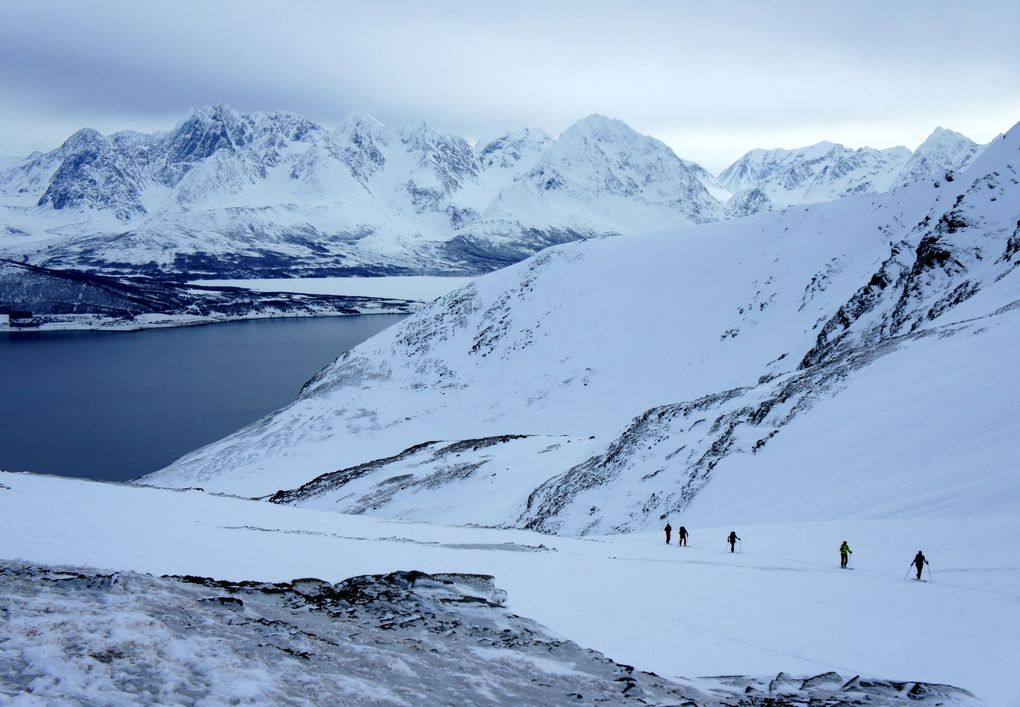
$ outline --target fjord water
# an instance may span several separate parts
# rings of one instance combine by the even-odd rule
[[[159,469],[181,455],[220,438],[293,401],[303,384],[340,354],[403,318],[404,314],[261,320],[134,332],[0,332],[0,469],[119,481],[132,479]]]

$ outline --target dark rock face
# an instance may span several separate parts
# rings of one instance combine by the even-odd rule
[[[383,506],[399,493],[414,488],[436,488],[457,480],[467,478],[484,465],[484,461],[475,460],[458,463],[454,460],[463,452],[474,452],[513,440],[525,439],[528,435],[501,435],[492,437],[464,440],[448,443],[430,441],[413,446],[396,455],[320,475],[311,481],[293,490],[281,490],[267,499],[273,503],[298,505],[309,500],[341,489],[346,485],[373,472],[413,457],[420,456],[419,464],[435,470],[422,479],[414,479],[412,475],[405,475],[389,478],[370,493],[345,505],[345,512],[356,513],[366,513]]]
[[[513,264],[533,255],[551,246],[587,239],[603,235],[583,230],[566,228],[560,229],[548,229],[526,228],[520,230],[513,239],[495,241],[483,235],[466,232],[454,237],[440,246],[439,253],[444,261],[465,272],[489,272]]]
[[[432,132],[422,125],[419,129],[405,132],[403,141],[418,159],[420,166],[429,168],[436,176],[448,194],[458,190],[468,178],[477,176],[480,168],[478,161],[470,145],[462,137]]]
[[[801,360],[802,369],[829,360],[857,346],[869,346],[885,338],[915,331],[975,295],[985,286],[1004,276],[1013,266],[1012,260],[1020,246],[1020,223],[1012,234],[1002,231],[1000,226],[983,215],[1000,207],[995,202],[1008,199],[1014,204],[1020,195],[1016,181],[992,172],[974,180],[964,192],[956,197],[950,208],[937,207],[912,229],[909,239],[892,244],[890,255],[866,285],[859,289],[821,328],[814,347]]]
[[[147,212],[141,202],[140,189],[128,165],[108,139],[93,131],[84,131],[70,139],[65,145],[68,155],[57,170],[48,187],[39,200],[38,205],[50,205],[57,210],[73,207],[82,207],[111,210],[121,221],[128,221],[133,217]]]
[[[0,662],[0,696],[16,700],[20,695],[63,704],[182,702],[237,703],[251,698],[282,705],[311,703],[532,705],[600,704],[777,707],[867,704],[877,707],[912,704],[973,705],[977,701],[966,691],[944,685],[845,678],[833,672],[803,679],[780,674],[774,678],[719,677],[701,680],[701,689],[637,670],[549,633],[543,626],[504,609],[505,596],[490,576],[451,573],[430,575],[415,571],[356,577],[334,584],[312,577],[277,583],[251,581],[235,582],[192,576],[159,578],[128,572],[105,575],[83,570],[0,563],[0,588],[3,596],[4,660]]]
[[[771,200],[761,188],[754,188],[733,194],[726,206],[731,217],[742,217],[773,210],[773,205]]]

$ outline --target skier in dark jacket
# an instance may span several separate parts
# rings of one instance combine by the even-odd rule
[[[666,544],[670,544],[671,533],[672,529],[671,525],[667,521],[667,523],[664,529],[665,533]]]
[[[913,564],[916,568],[917,580],[921,580],[922,576],[922,572],[924,565],[928,564],[927,560],[924,556],[921,550],[919,550],[913,561]]]
[[[687,546],[687,542],[688,532],[684,526],[680,526],[678,530],[678,546]]]
[[[848,564],[849,554],[852,554],[852,550],[850,549],[848,544],[846,540],[844,540],[841,545],[839,549],[841,560],[841,568],[847,568]]]
[[[733,554],[736,542],[741,539],[736,535],[735,531],[731,531],[727,538],[727,542],[731,545],[731,552]]]

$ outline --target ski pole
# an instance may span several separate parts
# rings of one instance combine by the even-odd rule
[[[910,568],[912,565],[913,564],[909,565],[908,566],[908,570],[903,579],[906,580],[908,579],[911,569],[910,571]]]
[[[742,553],[742,540],[738,538],[738,543],[740,548],[739,552]]]
[[[926,564],[930,583],[931,582],[934,583],[930,568],[930,565],[927,565]]]

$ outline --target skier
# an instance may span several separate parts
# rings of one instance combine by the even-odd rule
[[[847,568],[848,564],[849,554],[852,554],[852,550],[850,549],[848,544],[846,540],[844,540],[841,545],[839,549],[841,560],[841,568]]]
[[[912,563],[916,568],[917,577],[915,578],[920,581],[922,577],[922,572],[924,565],[928,563],[921,550],[919,550]]]
[[[741,539],[736,535],[735,531],[731,531],[727,538],[727,542],[731,545],[731,552],[733,554],[736,542]]]
[[[678,533],[678,546],[682,546],[687,547],[687,542],[688,532],[684,526],[680,526]]]
[[[666,544],[670,544],[671,532],[672,528],[668,521],[664,529],[665,532]]]

